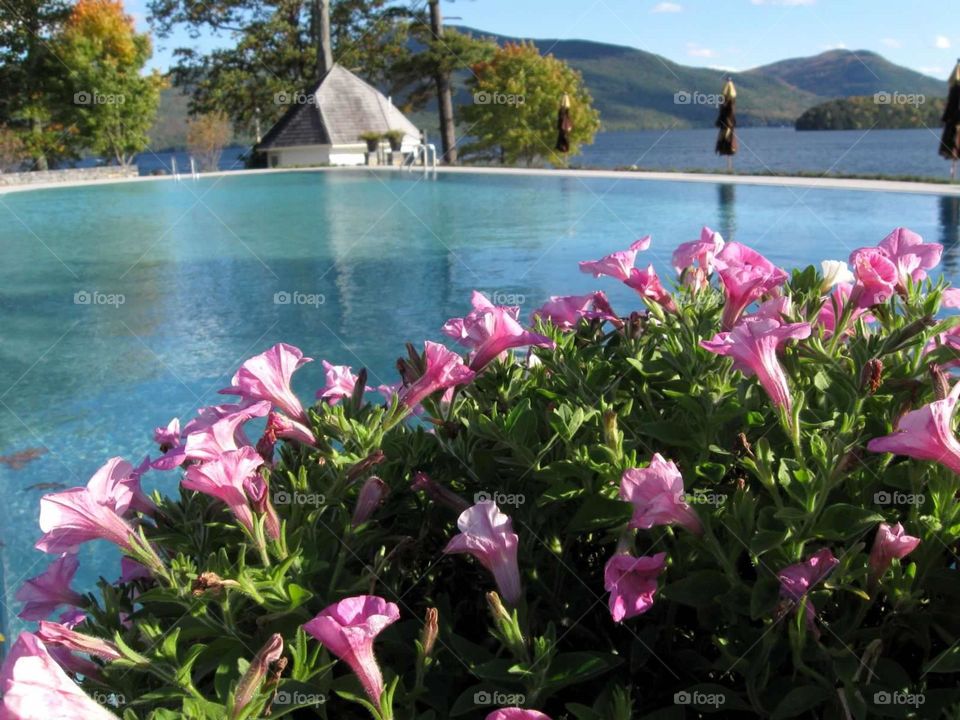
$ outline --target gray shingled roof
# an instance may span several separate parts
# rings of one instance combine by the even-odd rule
[[[419,130],[378,90],[341,66],[335,65],[307,95],[311,102],[293,105],[266,134],[258,146],[260,150],[273,148],[320,144],[356,144],[360,142],[359,136],[367,131],[384,132],[391,130],[402,130],[413,139],[419,138]]]

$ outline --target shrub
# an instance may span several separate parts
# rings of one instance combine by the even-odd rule
[[[26,618],[41,621],[37,632],[21,634],[2,673],[6,705],[27,717],[49,717],[38,687],[46,684],[86,708],[84,717],[166,718],[446,718],[623,720],[718,712],[722,717],[938,717],[958,708],[960,614],[956,560],[960,451],[952,420],[960,386],[949,386],[958,342],[957,317],[939,318],[941,304],[958,307],[958,291],[924,277],[942,251],[904,229],[852,255],[853,276],[843,262],[786,273],[750,249],[705,230],[700,240],[682,245],[673,256],[681,281],[669,294],[653,270],[633,267],[648,238],[580,269],[624,282],[638,292],[644,310],[615,314],[603,293],[554,298],[535,313],[533,330],[519,325],[517,308],[496,307],[476,292],[470,314],[447,322],[443,333],[471,349],[467,359],[431,341],[398,362],[401,382],[369,396],[365,372],[325,363],[326,385],[307,409],[291,389],[291,376],[309,358],[282,343],[243,364],[225,391],[240,402],[205,409],[181,429],[177,420],[155,432],[163,454],[153,470],[182,473],[179,497],[146,497],[139,488],[140,469],[114,457],[85,487],[43,497],[39,548],[55,554],[100,537],[124,548],[123,578],[82,596],[69,588],[77,560],[67,553],[20,591]],[[267,420],[255,447],[244,432]],[[62,604],[71,608],[59,623],[45,621]],[[30,683],[17,669],[33,663]]]

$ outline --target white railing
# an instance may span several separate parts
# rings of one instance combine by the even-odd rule
[[[412,154],[410,154],[404,163],[404,168],[412,171],[414,166],[420,161],[422,164],[425,176],[430,171],[437,173],[438,156],[436,146],[431,143],[418,145]]]

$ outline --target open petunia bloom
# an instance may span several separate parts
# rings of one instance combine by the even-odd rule
[[[675,250],[672,256],[672,264],[677,273],[682,275],[684,283],[692,286],[696,289],[701,289],[707,285],[709,277],[714,269],[714,258],[724,249],[725,242],[721,235],[708,227],[704,226],[701,231],[700,239],[680,244]]]
[[[209,436],[202,440],[196,438],[193,443],[194,450],[202,445],[207,451],[208,456],[216,455],[215,449],[232,449],[251,444],[242,427],[246,420],[263,416],[267,412],[261,412],[265,407],[268,412],[272,404],[268,401],[256,402],[243,401],[239,403],[230,403],[200,408],[196,417],[192,419],[183,427],[176,445],[166,450],[163,456],[152,462],[151,467],[161,470],[170,470],[182,465],[188,460],[186,443],[190,436],[197,434]],[[209,430],[221,420],[229,421],[213,431]],[[235,431],[231,439],[225,431],[231,425]]]
[[[942,294],[942,306],[946,308],[960,308],[960,288],[950,287],[944,290]]]
[[[646,236],[632,243],[628,250],[615,252],[595,261],[585,261],[578,263],[581,272],[594,274],[594,277],[609,276],[621,281],[625,281],[629,279],[631,272],[634,268],[637,254],[648,249],[651,243],[651,236]]]
[[[871,574],[875,577],[881,577],[891,565],[894,559],[902,559],[912,552],[921,542],[919,538],[907,535],[901,523],[891,525],[880,522],[869,559]]]
[[[924,243],[920,235],[904,227],[898,227],[880,242],[878,246],[896,266],[899,280],[898,284],[901,289],[905,287],[908,278],[918,282],[926,278],[926,271],[939,265],[944,247],[937,243]]]
[[[214,460],[189,466],[181,485],[186,489],[193,490],[216,498],[224,502],[242,525],[250,532],[254,533],[254,519],[251,499],[246,492],[246,484],[249,478],[257,473],[264,460],[254,448],[247,446],[236,450],[225,452]]]
[[[625,471],[621,479],[619,497],[632,504],[635,510],[628,526],[637,529],[649,529],[656,526],[679,525],[696,534],[701,534],[703,530],[701,522],[696,513],[685,500],[685,494],[683,478],[674,462],[666,460],[657,452],[647,468],[632,468]]]
[[[323,359],[322,364],[325,371],[325,387],[317,391],[316,397],[325,401],[330,405],[334,405],[342,399],[349,398],[353,395],[358,378],[352,371],[351,367],[343,365],[333,365]]]
[[[810,323],[797,323],[785,325],[773,319],[757,319],[739,323],[733,331],[720,333],[709,341],[701,341],[700,346],[711,352],[734,358],[733,368],[749,376],[755,375],[776,406],[789,412],[793,406],[787,379],[777,358],[777,352],[790,340],[808,338],[811,333]]]
[[[36,621],[46,619],[61,605],[75,607],[85,604],[85,597],[69,588],[79,566],[79,560],[76,554],[64,553],[50,564],[42,574],[27,580],[17,591],[15,596],[18,601],[23,602],[24,606],[18,616],[27,621]]]
[[[606,564],[604,572],[604,588],[610,593],[609,607],[613,620],[618,623],[646,612],[652,607],[658,584],[658,578],[665,568],[665,553],[661,552],[654,555],[637,557],[624,553],[615,554]]]
[[[150,514],[157,510],[154,504],[143,492],[140,485],[140,478],[144,469],[136,469],[128,462],[118,456],[107,461],[88,481],[87,490],[96,501],[112,508],[121,516],[128,517],[135,512]]]
[[[422,376],[407,386],[401,393],[400,401],[410,408],[415,408],[427,397],[438,391],[470,382],[474,379],[476,373],[465,365],[461,356],[438,343],[425,341],[426,368]]]
[[[759,253],[748,247],[736,242],[730,242],[716,255],[714,262],[726,294],[726,300],[722,320],[724,329],[729,330],[733,328],[742,314],[749,305],[766,295],[774,294],[788,278],[788,274]]]
[[[868,449],[873,452],[886,452],[939,463],[955,473],[960,473],[960,445],[953,431],[953,418],[960,393],[960,383],[957,383],[946,398],[935,401],[905,415],[898,421],[896,432],[886,436],[869,440]]]
[[[474,505],[462,512],[457,521],[460,532],[449,541],[443,552],[448,554],[457,553],[470,554],[493,575],[502,598],[509,606],[518,604],[522,595],[517,555],[519,537],[513,531],[511,518],[500,511],[494,501],[484,501]]]
[[[13,720],[116,720],[116,716],[86,695],[53,658],[43,642],[33,633],[22,632],[8,654],[0,671],[0,689],[3,693],[1,718]]]
[[[304,357],[302,351],[291,345],[279,343],[263,353],[253,357],[244,362],[232,378],[231,386],[220,391],[221,394],[232,394],[240,396],[249,402],[268,401],[288,415],[291,419],[305,423],[307,418],[300,401],[292,390],[291,381],[294,372],[313,359]]]
[[[82,653],[100,658],[107,661],[117,660],[122,657],[116,645],[109,641],[96,637],[77,632],[65,624],[40,620],[36,636],[47,645],[63,647],[69,651]]]
[[[154,431],[154,441],[158,444],[160,451],[164,453],[180,444],[181,431],[179,418],[172,418],[166,427],[157,427]]]
[[[453,318],[444,325],[443,332],[462,345],[471,349],[470,369],[478,371],[510,349],[533,345],[552,348],[554,344],[551,339],[523,328],[518,321],[519,308],[493,305],[481,294],[475,291],[473,297],[474,310],[462,318]]]
[[[331,605],[302,627],[305,631],[319,641],[335,656],[348,665],[358,678],[364,690],[375,706],[380,707],[384,686],[382,674],[374,653],[373,643],[377,636],[387,627],[398,620],[400,615],[398,606],[380,597],[371,595],[362,595],[344,599]]]
[[[897,287],[899,279],[897,267],[885,252],[878,248],[863,248],[852,252],[850,259],[856,281],[852,297],[859,307],[864,308],[869,307],[887,302],[894,293]]]
[[[652,264],[645,269],[633,268],[629,277],[625,282],[627,286],[633,289],[644,299],[657,303],[669,312],[677,312],[677,307],[671,295],[663,286]]]
[[[815,586],[825,579],[828,574],[840,563],[828,548],[822,548],[807,559],[784,568],[777,574],[781,584],[780,593],[785,600],[794,605],[799,604]],[[813,628],[815,612],[809,600],[806,606],[806,620],[809,627]]]
[[[551,296],[547,302],[533,313],[533,318],[547,320],[554,324],[558,328],[565,331],[573,330],[582,319],[591,320],[595,319],[616,322],[620,319],[614,314],[604,293],[598,291],[587,295],[575,296]]]
[[[40,501],[39,526],[45,534],[36,544],[37,549],[49,553],[69,552],[76,546],[95,539],[104,539],[129,552],[134,552],[134,529],[109,505],[101,503],[87,488],[74,488],[43,496]]]
[[[485,720],[551,720],[551,718],[545,714],[536,710],[524,709],[517,707],[510,707],[496,710],[486,716]]]
[[[197,428],[187,435],[183,445],[185,459],[206,462],[218,458],[221,454],[248,446],[250,442],[243,430],[243,426],[253,418],[267,416],[271,409],[271,403],[267,401],[260,401],[237,407],[235,411],[221,417],[209,424]]]

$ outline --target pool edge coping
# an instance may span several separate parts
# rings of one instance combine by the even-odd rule
[[[768,175],[732,175],[717,173],[695,173],[652,171],[516,168],[464,166],[445,166],[437,168],[437,173],[471,175],[491,175],[529,177],[564,177],[581,179],[614,179],[618,181],[679,182],[728,185],[748,185],[774,187],[898,193],[949,196],[960,196],[960,184],[944,184],[908,181]],[[360,171],[408,173],[413,177],[424,175],[421,167],[410,170],[387,166],[343,166],[335,167],[270,168],[220,171],[202,174],[202,178],[213,178],[265,174],[334,172],[356,172]],[[0,196],[29,191],[159,181],[175,181],[171,175],[150,175],[133,178],[115,178],[45,183],[27,183],[18,185],[0,186]],[[183,176],[180,181],[191,181],[191,176]]]

